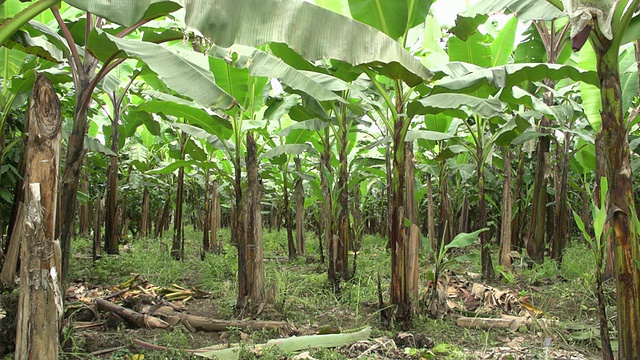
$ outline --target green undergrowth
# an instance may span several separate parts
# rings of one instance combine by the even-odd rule
[[[340,293],[334,293],[330,287],[325,264],[319,263],[318,240],[313,234],[307,233],[307,256],[288,261],[286,231],[264,233],[266,287],[275,287],[275,305],[268,311],[264,311],[258,318],[269,320],[287,320],[299,328],[337,327],[343,329],[353,329],[368,325],[374,327],[373,336],[394,336],[401,329],[385,330],[380,327],[377,280],[379,274],[385,302],[389,299],[390,265],[390,254],[386,247],[386,241],[376,236],[364,236],[362,246],[357,255],[357,271],[350,280],[342,283]],[[170,257],[171,232],[166,232],[162,239],[148,238],[131,240],[119,255],[103,257],[94,263],[91,259],[91,243],[89,239],[78,238],[73,243],[74,256],[71,262],[69,279],[95,285],[115,285],[127,280],[134,274],[139,274],[156,286],[178,285],[197,288],[211,292],[211,297],[199,303],[208,315],[221,319],[233,319],[237,290],[237,264],[236,249],[230,243],[229,229],[223,229],[218,233],[224,244],[223,254],[208,254],[203,261],[200,255],[201,233],[188,228],[185,235],[185,259],[179,262]],[[576,243],[569,246],[560,265],[550,260],[531,266],[515,266],[511,271],[500,270],[505,276],[488,284],[501,289],[510,289],[544,312],[543,317],[588,324],[596,323],[592,252],[583,245]],[[436,353],[431,352],[426,358],[449,359],[470,358],[464,354],[471,350],[501,347],[506,337],[523,336],[534,353],[541,348],[540,329],[534,327],[514,334],[506,330],[476,330],[457,327],[454,315],[439,321],[429,318],[425,309],[419,309],[410,332],[423,334],[434,340]],[[144,336],[147,341],[180,349],[201,347],[221,342],[218,336],[190,333],[182,328],[170,332],[162,331]],[[569,334],[559,328],[554,330],[554,341],[563,341],[565,345],[597,352],[597,339],[572,340]],[[480,272],[479,261],[452,264],[448,270],[463,277],[468,272]],[[421,289],[426,285],[426,274],[433,268],[429,256],[420,253]],[[253,331],[249,336],[250,343],[261,343],[279,335]],[[318,359],[341,359],[345,357],[330,350],[318,350],[310,354]],[[144,352],[145,359],[166,358],[185,358],[185,353],[171,354],[156,352]],[[131,357],[137,352],[134,348],[127,348],[111,355],[113,359]],[[132,340],[131,330],[120,329],[117,335],[125,345]],[[225,341],[240,340],[239,334],[231,331]],[[283,354],[265,354],[262,358],[281,359]],[[468,248],[471,253],[480,253],[478,248]],[[353,268],[353,252],[348,265]],[[71,357],[79,358],[79,349]]]

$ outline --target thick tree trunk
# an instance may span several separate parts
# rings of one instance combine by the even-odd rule
[[[386,204],[387,206],[384,219],[385,223],[383,224],[384,232],[380,235],[387,238],[387,248],[391,248],[391,235],[392,223],[393,201],[393,196],[392,183],[393,179],[392,164],[392,151],[391,144],[387,142],[385,153],[385,159],[386,181],[385,193],[387,202]],[[386,134],[389,136],[390,134]]]
[[[503,152],[503,168],[504,176],[502,200],[502,210],[501,233],[501,243],[499,263],[506,268],[511,267],[511,258],[510,254],[511,250],[512,220],[512,200],[511,187],[512,173],[511,162],[511,151],[507,146]]]
[[[143,192],[142,205],[142,211],[140,227],[140,238],[144,238],[148,237],[151,227],[150,226],[150,213],[149,215],[150,207],[150,193],[147,187],[145,187]]]
[[[246,135],[247,145],[247,153],[246,157],[248,184],[245,196],[246,206],[246,241],[247,267],[246,271],[247,275],[247,288],[245,293],[249,296],[250,301],[249,306],[252,312],[263,303],[265,292],[264,258],[263,253],[263,241],[261,208],[261,191],[258,176],[257,145],[250,131]]]
[[[304,208],[304,203],[303,182],[302,178],[298,175],[295,185],[295,197],[296,219],[296,231],[297,251],[299,255],[303,256],[306,254],[305,243]],[[301,161],[298,155],[294,160],[297,172],[302,173]]]
[[[61,114],[60,103],[52,84],[44,75],[37,75],[29,108],[29,158],[27,166],[26,214],[25,238],[22,245],[20,293],[19,297],[15,359],[54,359],[58,359],[59,337],[63,312],[63,300],[60,280],[61,254],[60,244],[55,238],[59,173],[59,157],[61,137]]]
[[[293,260],[297,256],[294,237],[293,234],[290,204],[289,199],[289,193],[288,172],[285,167],[282,174],[283,176],[283,187],[284,209],[285,225],[287,234],[288,254],[290,260]]]
[[[547,196],[547,184],[548,180],[550,163],[549,156],[550,140],[548,136],[543,136],[538,139],[536,154],[536,171],[534,183],[531,223],[530,231],[528,236],[527,249],[528,255],[535,261],[539,263],[543,262],[545,242],[545,227]],[[550,125],[550,121],[544,116],[540,125],[541,131],[546,132],[545,127]]]
[[[627,126],[622,109],[617,46],[608,51],[596,46],[598,76],[601,81],[600,85],[602,104],[602,127],[607,165],[607,177],[609,181],[609,196],[611,201],[612,225],[615,242],[614,249],[617,284],[616,289],[618,318],[618,358],[623,359],[640,359],[640,270],[635,262],[640,256],[638,237],[638,230],[632,219],[632,214],[637,214],[635,211],[629,142],[627,136]]]
[[[411,280],[407,278],[407,271],[408,267],[407,256],[408,235],[405,223],[405,199],[406,172],[405,165],[405,138],[406,130],[408,126],[407,121],[403,116],[396,120],[394,125],[393,148],[393,180],[392,184],[393,196],[393,204],[391,238],[391,303],[396,306],[395,320],[404,327],[408,328],[411,324],[412,312],[412,305],[409,290],[409,283]]]
[[[604,137],[604,132],[597,133],[595,140],[596,158],[596,177],[594,194],[600,194],[600,179],[603,177],[607,177],[607,165],[605,144]],[[615,274],[615,255],[613,250],[614,248],[614,235],[611,229],[611,221],[606,221],[603,230],[603,234],[609,234],[606,238],[606,254],[605,267],[603,273],[603,279],[607,279],[612,278]],[[610,206],[611,198],[607,197],[605,204],[601,204],[600,196],[594,196],[595,202],[599,207],[604,206],[608,209]],[[584,226],[589,226],[590,222],[586,222]]]
[[[119,220],[117,213],[118,206],[117,202],[118,194],[118,138],[119,134],[118,130],[119,116],[119,112],[116,106],[117,102],[113,93],[112,98],[114,105],[113,117],[111,124],[112,129],[111,144],[111,149],[116,155],[111,157],[107,172],[107,189],[105,205],[105,235],[104,248],[107,254],[119,254],[119,242],[120,234],[118,230]]]

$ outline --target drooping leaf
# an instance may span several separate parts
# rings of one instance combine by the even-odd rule
[[[80,9],[85,10],[104,18],[127,27],[133,26],[142,19],[153,19],[165,14],[178,10],[180,6],[178,1],[158,0],[68,0],[64,0],[69,4]]]
[[[490,229],[486,228],[483,228],[470,233],[460,233],[448,244],[444,246],[445,251],[452,248],[459,248],[468,246],[474,243],[478,237],[479,234]]]
[[[448,140],[454,137],[452,135],[435,131],[423,130],[409,130],[406,135],[405,141],[409,142],[410,141],[419,140],[417,139],[436,141]]]
[[[298,155],[308,151],[312,147],[308,144],[287,144],[283,145],[280,145],[266,151],[260,155],[259,159],[268,159],[277,157],[283,155]]]
[[[90,48],[98,58],[105,60],[118,51],[124,51],[128,56],[138,58],[147,64],[159,77],[164,83],[175,91],[190,97],[203,106],[219,109],[230,109],[235,103],[234,98],[220,88],[213,77],[209,68],[206,56],[193,52],[177,54],[169,50],[166,46],[130,39],[124,39],[115,37],[98,29],[90,36]]]
[[[408,7],[407,0],[348,0],[351,15],[356,20],[369,25],[396,39],[400,38],[405,33],[408,22]]]
[[[398,78],[413,86],[431,77],[431,72],[409,54],[403,47],[385,34],[357,21],[301,0],[289,0],[284,7],[279,0],[249,0],[241,1],[181,0],[186,13],[185,20],[187,25],[197,29],[214,42],[223,47],[240,44],[254,47],[270,43],[284,43],[307,60],[332,59],[344,61],[352,65],[375,66],[382,73],[392,78]],[[303,24],[306,31],[290,31],[299,28]]]
[[[486,117],[500,116],[503,113],[502,104],[498,99],[494,98],[485,99],[465,94],[437,94],[425,97],[412,102],[408,105],[408,113],[410,117],[420,114],[429,114],[448,113],[459,118],[467,118],[466,114],[462,109],[467,109],[471,112]]]

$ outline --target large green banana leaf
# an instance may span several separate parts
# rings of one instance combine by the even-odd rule
[[[389,77],[401,79],[411,86],[416,85],[431,77],[431,72],[394,40],[385,34],[360,22],[354,20],[302,0],[291,0],[284,3],[280,0],[213,1],[209,0],[176,0],[171,3],[157,0],[68,0],[69,4],[126,26],[130,26],[151,13],[179,4],[184,8],[186,25],[196,29],[220,46],[228,47],[234,44],[257,46],[269,43],[284,43],[308,60],[331,59],[341,60],[353,65],[371,66]]]

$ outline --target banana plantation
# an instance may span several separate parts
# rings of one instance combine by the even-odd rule
[[[640,0],[524,0],[472,1],[451,24],[443,24],[432,0],[0,0],[0,356],[16,359],[185,359],[344,359],[348,358],[417,359],[640,359],[640,255],[634,181],[640,165],[640,39]]]

